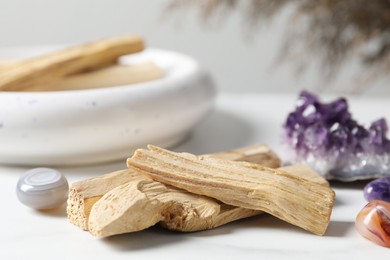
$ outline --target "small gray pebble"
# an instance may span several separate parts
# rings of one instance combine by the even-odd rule
[[[49,209],[57,207],[64,203],[67,199],[69,186],[65,177],[57,170],[49,168],[35,168],[27,171],[19,178],[16,189],[17,196],[20,202],[29,207],[36,209]]]

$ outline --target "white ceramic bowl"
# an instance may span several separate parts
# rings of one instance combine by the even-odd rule
[[[163,69],[166,75],[163,79],[137,84],[107,88],[69,91],[37,92],[0,92],[0,163],[5,164],[32,165],[72,165],[98,163],[122,159],[131,156],[134,150],[150,143],[164,147],[169,147],[181,141],[186,135],[206,114],[212,107],[215,96],[215,89],[210,78],[194,59],[178,53],[154,49],[149,49],[141,53],[124,57],[123,62],[137,62],[142,60],[153,61]]]

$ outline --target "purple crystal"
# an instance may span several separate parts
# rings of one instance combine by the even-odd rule
[[[305,108],[309,105],[318,102],[318,98],[314,95],[306,91],[302,91],[299,96],[297,105],[298,109],[300,107],[304,109]]]
[[[327,128],[323,126],[324,125],[319,123],[317,124],[313,124],[313,126],[309,128],[306,129],[304,133],[304,144],[305,146],[310,148],[311,149],[316,149],[327,144],[328,129]]]
[[[380,119],[372,123],[370,127],[366,128],[353,119],[348,107],[348,101],[344,98],[340,98],[328,103],[323,103],[314,95],[306,91],[302,91],[299,97],[295,110],[288,115],[284,125],[284,141],[293,153],[292,162],[305,163],[317,170],[325,177],[329,179],[350,180],[363,179],[390,175],[390,141],[386,136],[388,129],[385,119]]]
[[[390,202],[390,176],[386,177],[385,177],[374,180],[367,184],[364,189],[364,196],[367,201],[378,200],[387,201],[385,202]]]
[[[387,124],[385,120],[384,119],[380,119],[372,123],[369,129],[369,134],[370,142],[372,145],[375,152],[380,154],[385,153],[389,153],[390,151],[390,141],[386,138],[386,134],[388,130]]]

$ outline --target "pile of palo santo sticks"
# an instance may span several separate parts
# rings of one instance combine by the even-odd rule
[[[139,64],[119,64],[119,58],[125,55],[132,54],[144,50],[144,43],[141,37],[135,36],[119,36],[104,39],[52,52],[42,55],[22,60],[8,60],[0,61],[0,91],[40,91],[71,90],[97,88],[124,85],[158,79],[163,77],[163,73],[161,69],[152,62],[147,62]]]
[[[127,162],[128,169],[110,173],[94,178],[76,182],[71,187],[68,199],[67,214],[70,222],[96,236],[103,237],[142,230],[157,224],[172,230],[187,232],[204,230],[214,228],[236,220],[260,214],[265,212],[318,235],[323,235],[328,227],[336,193],[329,186],[328,182],[310,169],[301,165],[294,165],[280,168],[280,158],[265,145],[256,145],[235,150],[220,153],[197,156],[187,153],[177,153],[153,146],[148,149],[138,149]]]

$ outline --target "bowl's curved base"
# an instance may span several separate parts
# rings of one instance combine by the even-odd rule
[[[32,166],[81,166],[106,163],[124,160],[124,164],[127,158],[131,157],[135,150],[140,148],[144,148],[150,143],[141,144],[136,147],[127,147],[120,150],[118,148],[114,151],[101,151],[93,153],[83,154],[75,154],[59,156],[48,154],[37,157],[25,156],[27,157],[19,157],[15,161],[16,157],[9,158],[0,156],[0,164],[5,165]],[[168,138],[159,140],[149,144],[152,144],[164,148],[168,149],[173,147],[184,141],[188,136],[190,132],[185,132]]]

